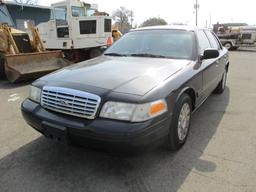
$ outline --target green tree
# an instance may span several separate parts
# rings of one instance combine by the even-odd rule
[[[159,18],[153,17],[155,18],[150,18],[142,23],[141,26],[142,27],[152,26],[163,25],[167,25],[167,23],[164,19],[160,18]]]

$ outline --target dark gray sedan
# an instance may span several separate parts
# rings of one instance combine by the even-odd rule
[[[139,149],[145,149],[162,144],[172,150],[178,150],[183,146],[188,136],[192,114],[207,98],[213,92],[220,94],[224,91],[229,64],[228,51],[223,47],[214,33],[208,30],[181,26],[164,26],[160,27],[141,28],[131,31],[106,50],[102,56],[91,60],[80,63],[43,77],[34,82],[31,86],[29,98],[22,103],[22,114],[29,125],[49,138],[64,142],[84,144],[94,147],[111,147]]]

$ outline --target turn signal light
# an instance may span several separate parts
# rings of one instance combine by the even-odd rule
[[[155,115],[162,112],[167,110],[166,102],[165,104],[163,101],[158,101],[160,102],[154,103],[151,105],[150,115]]]

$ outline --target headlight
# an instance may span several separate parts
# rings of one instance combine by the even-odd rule
[[[154,102],[143,104],[131,104],[127,103],[115,102],[110,101],[105,103],[101,111],[100,116],[101,117],[105,118],[121,120],[135,122],[140,122],[148,120],[152,118],[160,115],[167,111],[167,105],[165,100],[159,100]]]
[[[34,86],[30,86],[30,91],[29,98],[34,101],[38,103],[40,103],[41,97],[41,89]]]

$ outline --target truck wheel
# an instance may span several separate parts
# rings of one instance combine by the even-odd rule
[[[1,55],[0,56],[0,79],[2,79],[5,75],[5,71],[4,67],[5,61],[4,57]]]
[[[191,99],[188,94],[184,93],[180,98],[178,101],[174,110],[173,118],[171,124],[169,134],[166,143],[166,148],[172,151],[176,151],[180,149],[185,143],[189,132],[191,122],[192,104]]]
[[[240,47],[237,46],[233,47],[232,51],[233,50],[238,50],[238,48]]]
[[[218,94],[222,94],[224,92],[226,85],[227,74],[227,70],[226,69],[223,75],[222,79],[219,83],[215,90],[214,89],[214,93]]]
[[[224,47],[228,49],[228,50],[232,50],[232,46],[233,47],[231,43],[230,42],[226,42],[224,45]]]
[[[103,53],[102,52],[99,48],[94,48],[96,49],[92,49],[90,52],[90,58],[94,58],[99,56]]]

